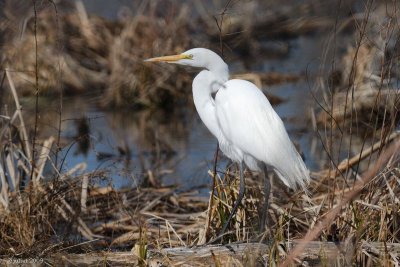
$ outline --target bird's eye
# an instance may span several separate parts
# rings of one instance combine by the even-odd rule
[[[193,59],[193,54],[190,54],[185,57],[188,59]]]

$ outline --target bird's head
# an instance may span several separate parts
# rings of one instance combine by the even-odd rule
[[[211,69],[215,66],[222,65],[226,66],[225,62],[214,52],[210,50],[203,48],[194,48],[184,52],[180,54],[167,56],[158,57],[147,59],[146,58],[145,62],[164,62],[182,65],[194,67],[207,69]]]

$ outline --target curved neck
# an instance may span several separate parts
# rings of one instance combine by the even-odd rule
[[[205,65],[206,70],[201,71],[198,75],[194,78],[192,87],[194,103],[198,113],[201,119],[206,126],[216,138],[220,141],[222,136],[218,122],[216,116],[215,107],[215,103],[211,93],[215,93],[229,80],[229,71],[228,66],[222,59],[222,58],[215,54],[212,60],[209,60],[210,64]]]
[[[221,134],[219,128],[216,116],[214,99],[212,97],[212,93],[217,91],[221,87],[225,81],[216,78],[216,77],[212,72],[207,70],[203,70],[194,78],[193,83],[192,92],[193,90],[193,98],[196,109],[201,119],[206,126],[218,140]]]

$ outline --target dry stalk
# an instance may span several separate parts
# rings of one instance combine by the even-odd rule
[[[13,80],[12,80],[10,72],[6,69],[6,76],[15,102],[16,108],[16,115],[17,113],[20,121],[20,132],[22,135],[22,139],[24,143],[24,150],[27,156],[27,158],[31,159],[32,155],[28,137],[27,132],[22,114],[22,108],[19,102],[18,94],[17,93],[14,84]],[[1,137],[4,133],[3,131]],[[11,123],[13,122],[12,120]]]
[[[87,213],[87,207],[86,202],[87,204],[88,191],[89,177],[88,175],[84,175],[82,180],[82,184],[81,201],[81,210],[83,213]]]

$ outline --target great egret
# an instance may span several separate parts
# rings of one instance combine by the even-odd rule
[[[222,152],[233,161],[239,163],[240,177],[240,184],[239,195],[227,221],[223,227],[220,236],[224,233],[243,198],[245,192],[243,170],[243,162],[253,171],[261,171],[262,165],[274,170],[277,175],[284,184],[293,189],[301,188],[306,191],[306,184],[310,181],[309,173],[303,161],[290,140],[282,121],[272,107],[265,95],[252,83],[244,80],[236,79],[229,80],[229,72],[227,64],[213,51],[203,48],[195,48],[177,55],[157,57],[144,60],[150,62],[164,62],[195,67],[203,69],[194,79],[192,87],[194,103],[198,113],[204,124],[218,140]],[[265,203],[268,203],[270,185],[267,178],[266,188]]]

